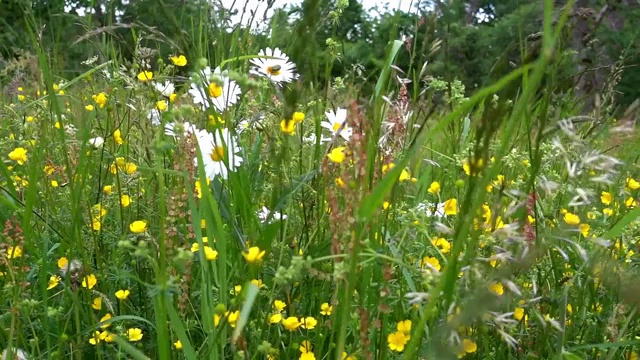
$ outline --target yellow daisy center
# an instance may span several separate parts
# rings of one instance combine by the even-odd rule
[[[333,130],[334,132],[338,131],[338,130],[341,126],[341,124],[339,123],[334,123],[333,126]]]
[[[271,66],[267,67],[267,71],[271,76],[275,76],[280,75],[281,71],[281,66],[277,65],[275,66]]]
[[[210,83],[208,89],[210,97],[217,98],[221,96],[222,94],[222,87],[215,83]]]
[[[225,153],[225,148],[222,146],[217,146],[216,148],[215,146],[210,155],[210,156],[212,160],[218,162],[223,161]]]

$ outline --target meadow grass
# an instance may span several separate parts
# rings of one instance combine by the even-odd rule
[[[572,96],[554,93],[554,54],[560,51],[557,40],[569,13],[564,10],[553,23],[552,1],[546,1],[541,56],[467,98],[463,90],[441,80],[423,81],[423,73],[405,73],[393,65],[404,43],[392,41],[371,95],[363,98],[357,77],[324,84],[297,75],[285,55],[252,47],[250,34],[238,31],[228,36],[206,30],[207,16],[195,20],[191,35],[179,40],[173,57],[161,57],[140,44],[134,59],[120,59],[109,37],[96,30],[101,56],[86,62],[82,75],[67,80],[59,76],[49,50],[37,46],[37,31],[31,32],[39,72],[5,93],[0,103],[3,160],[0,164],[2,232],[0,248],[0,345],[18,358],[253,359],[530,359],[637,358],[638,330],[637,240],[640,233],[638,137],[631,123],[600,109],[584,116]],[[285,53],[306,56],[305,37],[320,20],[311,16],[301,24]],[[312,65],[330,75],[335,58]],[[195,53],[181,54],[181,43],[190,41]],[[217,38],[228,40],[211,50],[205,45]]]

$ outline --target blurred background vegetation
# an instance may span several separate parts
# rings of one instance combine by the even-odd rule
[[[100,61],[117,58],[123,64],[133,64],[137,50],[144,46],[157,51],[160,59],[179,52],[191,58],[206,56],[214,63],[233,54],[251,54],[266,46],[281,47],[295,61],[304,80],[327,89],[331,78],[361,77],[366,80],[361,91],[366,95],[373,87],[391,39],[403,39],[406,45],[396,64],[419,85],[424,81],[439,80],[464,86],[467,96],[525,62],[533,61],[538,53],[542,20],[542,2],[537,0],[415,0],[411,12],[365,10],[357,0],[309,0],[281,9],[271,9],[273,15],[253,14],[249,5],[244,14],[226,10],[215,0],[0,0],[0,83],[5,89],[36,72],[28,70],[38,64],[32,56],[36,42],[50,53],[51,66],[57,74],[68,79],[83,72],[82,62],[96,55]],[[553,63],[556,92],[573,94],[586,111],[599,103],[598,94],[615,94],[615,112],[624,109],[640,95],[639,43],[636,39],[640,28],[640,3],[636,0],[576,0],[573,5],[570,22],[561,37],[563,44]],[[558,15],[567,2],[556,0]],[[322,68],[328,58],[333,65],[330,69]],[[238,1],[240,10],[245,0]],[[244,22],[237,21],[242,14]]]

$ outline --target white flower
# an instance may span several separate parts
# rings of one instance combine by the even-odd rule
[[[266,221],[272,213],[269,209],[263,206],[262,208],[257,214],[258,217],[262,223],[266,222]],[[280,213],[274,211],[271,219],[274,220],[283,220],[287,218],[287,216]]]
[[[77,130],[77,128],[72,124],[68,124],[64,126],[65,133],[70,136],[72,136],[76,134]]]
[[[188,122],[184,122],[184,123],[177,125],[182,128],[183,132],[182,136],[186,137],[190,134],[196,134],[200,131],[195,125]],[[165,128],[165,134],[169,136],[176,137],[177,137],[176,130],[176,123],[174,122],[170,122],[172,123],[167,123],[164,128]]]
[[[251,129],[251,130],[256,129],[260,131],[262,131],[264,127],[263,118],[264,120],[264,115],[260,114],[255,115],[252,119],[246,119],[239,122],[236,128],[237,135],[242,133],[246,130]]]
[[[148,113],[147,117],[150,121],[152,125],[157,126],[161,124],[161,112],[157,109],[151,109]]]
[[[317,137],[315,133],[311,133],[311,134],[305,137],[303,137],[303,141],[307,143],[314,144],[316,143]],[[324,143],[331,141],[332,138],[330,137],[326,137],[321,135],[320,142],[321,144]]]
[[[29,357],[26,351],[23,350],[18,348],[13,348],[11,349],[5,349],[2,353],[0,359],[3,360],[13,360],[11,359],[20,360],[27,360]]]
[[[191,87],[188,91],[192,97],[195,104],[199,104],[204,111],[212,105],[220,112],[237,103],[241,90],[237,83],[221,72],[219,68],[216,68],[212,75],[211,70],[208,66],[199,75],[192,79]],[[213,79],[214,76],[218,79]]]
[[[278,85],[283,82],[290,82],[297,79],[298,75],[295,72],[295,64],[289,61],[289,57],[277,48],[273,49],[267,47],[266,50],[261,50],[258,55],[263,56],[271,56],[275,58],[256,58],[249,60],[254,66],[250,71],[252,74],[266,77]]]
[[[93,138],[88,140],[88,145],[94,147],[95,149],[99,149],[104,144],[104,140],[103,138],[98,136],[98,137]]]
[[[212,134],[205,130],[201,130],[196,133],[196,136],[203,159],[205,173],[209,179],[214,179],[217,174],[226,180],[229,171],[234,172],[241,164],[244,160],[240,155],[241,149],[237,144],[236,140],[231,134],[228,129],[224,128]],[[197,157],[194,160],[197,166]]]
[[[431,203],[422,203],[418,205],[416,209],[419,211],[424,211],[430,217],[436,217],[441,218],[445,216],[445,210],[444,208],[445,202],[435,204]]]
[[[341,136],[344,140],[348,141],[352,135],[353,131],[346,122],[347,116],[347,109],[338,108],[335,112],[333,111],[329,111],[325,113],[328,120],[321,123],[321,126],[331,132],[334,137],[339,130],[339,136]],[[344,124],[344,128],[340,129],[343,124]]]
[[[173,83],[169,81],[166,81],[163,83],[154,82],[154,86],[156,90],[166,97],[170,97],[175,91],[175,87]]]

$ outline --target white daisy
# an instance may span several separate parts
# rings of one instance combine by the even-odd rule
[[[321,126],[331,132],[334,137],[339,130],[339,136],[341,136],[344,140],[348,141],[353,133],[353,129],[349,127],[346,122],[347,116],[347,109],[338,108],[335,112],[333,111],[329,111],[325,113],[328,120],[321,123]],[[343,125],[344,123],[344,127],[340,130]]]
[[[98,137],[93,138],[88,140],[88,145],[93,147],[93,148],[97,149],[101,148],[104,143],[104,139],[103,138],[98,136]]]
[[[234,172],[241,164],[244,160],[240,155],[241,149],[238,145],[236,140],[231,134],[228,129],[224,128],[212,134],[205,130],[198,131],[196,135],[203,160],[205,173],[209,179],[214,179],[218,174],[226,180],[229,171]],[[194,160],[197,166],[197,157]]]
[[[305,137],[303,137],[303,142],[311,144],[315,144],[316,142],[317,137],[315,133],[311,133],[311,134]],[[322,135],[321,136],[320,141],[321,145],[322,143],[326,143],[332,140],[332,138],[330,137],[326,137]]]
[[[190,134],[196,134],[200,131],[195,125],[188,122],[186,122],[177,125],[183,130],[182,136],[186,137]],[[172,137],[177,137],[176,130],[176,122],[172,122],[166,124],[164,128],[165,130],[165,134]]]
[[[221,72],[217,67],[212,74],[210,67],[206,67],[196,78],[191,78],[192,82],[188,93],[192,96],[194,104],[199,104],[204,111],[212,105],[220,112],[237,103],[241,90],[237,83],[229,78],[226,74]]]
[[[431,203],[422,203],[418,205],[416,209],[419,211],[424,211],[430,217],[434,217],[441,218],[445,216],[445,208],[444,210],[445,202],[435,204]]]
[[[294,63],[290,62],[288,56],[276,48],[272,50],[271,48],[266,48],[266,50],[261,50],[259,53],[260,56],[271,56],[275,58],[256,58],[249,60],[254,66],[249,72],[255,75],[267,77],[268,79],[277,84],[284,82],[290,82],[297,79],[298,75],[294,72],[296,68]]]
[[[260,114],[256,114],[252,119],[245,119],[239,122],[236,127],[236,132],[239,136],[241,134],[246,130],[250,130],[248,129],[262,131],[264,127],[263,118],[264,120],[264,115]]]
[[[258,217],[262,223],[265,223],[266,221],[272,213],[273,212],[266,207],[264,205],[262,208],[257,214]],[[274,211],[271,220],[283,220],[287,218],[287,215],[284,215],[278,212]]]
[[[168,98],[169,97],[175,92],[175,87],[173,83],[169,81],[166,81],[163,83],[154,82],[154,86],[156,90],[162,94],[164,96]]]
[[[152,125],[157,126],[161,124],[161,112],[157,109],[153,109],[149,111],[147,117],[150,121]]]

